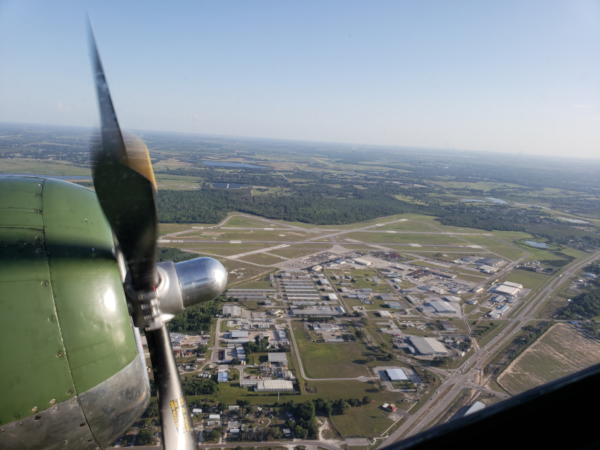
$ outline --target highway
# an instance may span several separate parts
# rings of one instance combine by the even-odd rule
[[[434,407],[423,407],[385,440],[381,446],[387,446],[402,438],[414,435],[433,425],[433,421],[443,412],[452,405],[463,389],[472,387],[475,378],[488,359],[512,339],[517,332],[531,320],[537,309],[566,279],[574,275],[576,271],[598,258],[600,252],[596,252],[587,258],[573,265],[567,267],[562,273],[562,277],[554,277],[549,280],[548,284],[539,291],[532,300],[528,301],[516,316],[512,318],[512,322],[519,325],[509,334],[502,333],[495,337],[485,346],[479,349],[443,382],[431,399]],[[443,395],[442,399],[436,402],[437,397]],[[460,373],[470,367],[468,371]]]

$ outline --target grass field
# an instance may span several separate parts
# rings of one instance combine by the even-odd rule
[[[390,414],[386,412],[381,408],[381,402],[373,403],[354,408],[346,415],[335,415],[331,418],[336,427],[344,437],[350,437],[354,436],[365,437],[379,437],[388,428],[394,423],[387,417]]]
[[[275,255],[279,255],[291,259],[296,258],[331,249],[331,245],[315,244],[303,244],[299,245],[291,245],[287,248],[269,251],[271,253]]]
[[[263,253],[259,253],[257,254],[249,255],[242,258],[239,260],[252,262],[257,264],[266,265],[270,265],[280,263],[286,260],[284,260],[275,256],[270,255]]]
[[[157,188],[160,190],[186,190],[199,189],[200,187],[201,179],[197,177],[180,176],[164,175],[160,174],[156,176]]]
[[[357,342],[350,344],[320,344],[308,342],[304,330],[303,324],[299,322],[293,322],[293,330],[299,350],[304,369],[308,377],[313,378],[354,378],[360,376],[368,376],[369,372],[367,368],[367,358],[370,353],[363,344]]]
[[[393,234],[384,232],[380,233],[371,233],[358,232],[354,233],[345,234],[344,238],[354,239],[363,242],[370,242],[395,244],[407,244],[412,243],[430,245],[465,245],[464,241],[448,235],[432,234]]]
[[[406,221],[398,222],[387,225],[382,226],[377,228],[377,230],[385,231],[389,230],[396,231],[430,231],[434,232],[438,230],[428,223],[419,221],[407,220]]]
[[[11,159],[3,158],[1,165],[1,173],[30,174],[50,175],[61,176],[79,175],[91,177],[91,172],[90,168],[79,167],[67,162],[28,159]]]
[[[489,251],[497,254],[504,258],[513,261],[517,260],[525,254],[523,250],[505,245],[489,237],[481,236],[464,236],[464,239],[472,244],[476,245],[480,245]]]
[[[528,271],[522,270],[515,270],[510,272],[510,273],[500,281],[508,281],[517,283],[522,284],[524,288],[528,288],[532,290],[531,294],[529,294],[526,298],[530,297],[534,292],[538,290],[541,286],[551,278],[549,275]]]
[[[600,363],[600,343],[587,338],[578,331],[565,324],[557,324],[515,360],[500,376],[497,381],[503,387],[511,393],[516,394],[576,372],[595,364]]]
[[[181,243],[177,243],[165,244],[164,246],[176,247],[181,249],[186,248],[195,251],[217,255],[230,256],[245,253],[256,250],[261,250],[269,246],[269,244],[249,244],[211,243],[198,243],[185,242]]]
[[[279,224],[272,222],[267,219],[263,220],[248,217],[246,216],[234,215],[222,225],[228,227],[248,227],[252,228],[261,227],[275,227],[279,225]]]

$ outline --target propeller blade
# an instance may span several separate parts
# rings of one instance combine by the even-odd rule
[[[192,422],[185,395],[182,388],[168,330],[165,325],[158,330],[146,331],[146,334],[158,396],[158,403],[161,421],[165,450],[175,449],[180,450],[190,450],[197,446]]]
[[[140,138],[126,134],[125,139],[120,129],[98,52],[93,32],[90,24],[90,49],[101,122],[101,130],[102,142],[93,149],[93,179],[98,198],[104,212],[118,240],[125,259],[127,263],[133,289],[142,292],[150,291],[159,283],[156,267],[157,214],[156,203],[156,184],[147,148]]]
[[[111,99],[92,29],[89,24],[91,55],[100,114],[102,142],[93,151],[93,181],[100,204],[118,241],[128,267],[128,276],[133,292],[129,292],[129,286],[126,281],[127,298],[133,298],[145,307],[146,336],[156,383],[159,408],[165,450],[193,450],[196,444],[190,415],[172,349],[169,333],[160,316],[155,290],[159,280],[156,264],[157,217],[156,198],[156,184],[147,148],[139,138],[122,135]],[[147,315],[147,308],[157,308],[151,315]],[[154,325],[148,329],[148,323]]]

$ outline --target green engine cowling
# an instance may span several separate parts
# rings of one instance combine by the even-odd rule
[[[93,191],[64,181],[34,177],[0,176],[0,382],[0,449],[72,448],[93,449],[109,445],[140,416],[148,405],[150,394],[146,369],[129,315],[115,253],[112,233]]]

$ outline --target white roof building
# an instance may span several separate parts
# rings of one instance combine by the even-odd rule
[[[361,265],[370,266],[372,263],[369,261],[363,259],[357,258],[353,260],[355,263]]]
[[[426,338],[411,336],[409,339],[418,352],[423,355],[446,355],[448,352],[444,346],[434,338]]]
[[[409,380],[409,379],[405,372],[401,369],[386,369],[386,372],[391,381],[405,381]]]
[[[256,387],[256,391],[261,391],[265,392],[268,391],[272,392],[283,391],[292,391],[294,390],[292,382],[287,380],[258,380]]]
[[[443,299],[449,302],[460,302],[461,300],[461,298],[456,296],[447,296],[443,297]]]
[[[519,293],[522,288],[512,286],[504,284],[501,285],[496,287],[495,287],[494,291],[500,294],[503,294],[511,296],[515,296]]]
[[[455,314],[458,312],[456,308],[451,304],[447,302],[443,302],[436,300],[434,300],[429,302],[430,306],[434,308],[436,313],[449,314]]]

